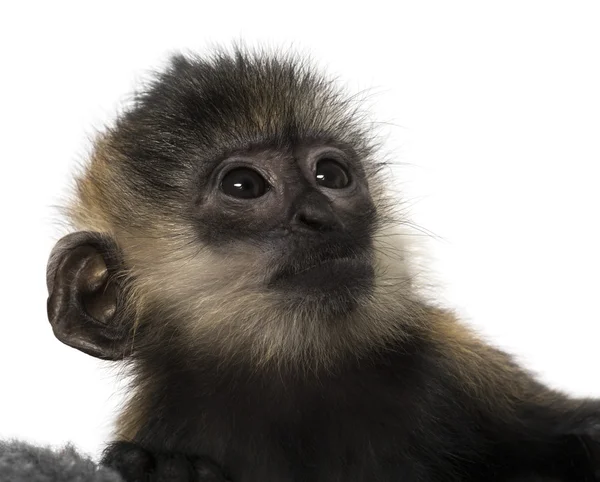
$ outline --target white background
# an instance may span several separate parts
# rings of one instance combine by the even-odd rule
[[[439,236],[429,241],[434,282],[442,302],[455,308],[493,342],[512,351],[548,383],[580,395],[600,395],[599,350],[600,195],[598,169],[600,158],[600,8],[597,2],[539,1],[467,2],[266,2],[262,1],[218,2],[72,2],[4,2],[0,10],[1,267],[0,288],[0,437],[17,436],[41,443],[71,442],[96,455],[107,437],[120,396],[115,394],[114,373],[99,362],[57,342],[46,320],[45,262],[53,244],[63,232],[54,205],[61,201],[76,163],[86,158],[90,137],[115,111],[147,69],[159,66],[169,51],[181,48],[204,51],[208,45],[242,39],[251,44],[295,46],[344,79],[351,90],[372,88],[369,100],[374,116],[385,122],[393,159],[401,163],[395,186],[411,201],[413,221]]]

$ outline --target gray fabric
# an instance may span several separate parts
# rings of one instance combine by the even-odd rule
[[[35,446],[19,441],[0,441],[0,482],[123,482],[121,477],[114,471],[97,465],[92,459],[76,451],[74,447],[69,445],[59,450]]]

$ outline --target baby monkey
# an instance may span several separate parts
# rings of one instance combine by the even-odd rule
[[[49,318],[58,340],[93,356],[128,363],[132,373],[131,395],[117,425],[117,438],[106,450],[102,463],[119,470],[127,482],[150,481],[205,482],[401,482],[600,481],[600,401],[567,397],[542,385],[504,353],[481,342],[450,313],[431,304],[417,291],[402,219],[389,192],[372,129],[353,100],[307,62],[290,55],[255,53],[239,49],[217,52],[206,58],[175,56],[97,140],[89,162],[77,180],[75,201],[67,208],[74,231],[59,241],[51,254],[47,270]]]

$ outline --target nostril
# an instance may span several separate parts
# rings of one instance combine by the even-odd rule
[[[316,231],[330,231],[342,225],[336,214],[327,206],[319,208],[312,208],[306,207],[298,211],[294,216],[292,222],[299,227]]]
[[[309,216],[304,213],[299,213],[297,217],[297,222],[315,230],[322,230],[327,229],[327,225],[323,219],[318,219],[314,217]]]

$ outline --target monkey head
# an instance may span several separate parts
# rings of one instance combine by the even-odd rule
[[[77,181],[75,201],[69,207],[69,217],[78,232],[60,240],[51,257],[48,270],[50,318],[58,338],[97,357],[116,358],[166,346],[165,340],[177,340],[178,350],[238,357],[245,355],[252,363],[284,362],[326,366],[342,356],[380,347],[400,333],[397,310],[410,309],[410,280],[402,248],[403,238],[385,234],[395,221],[381,169],[386,165],[378,159],[371,130],[354,102],[307,64],[292,57],[251,54],[239,50],[231,54],[221,52],[206,60],[178,56],[136,96],[131,106],[98,138],[90,161]]]

